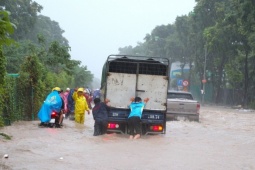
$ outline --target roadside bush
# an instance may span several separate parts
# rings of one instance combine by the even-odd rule
[[[19,109],[24,120],[33,120],[35,119],[35,115],[41,104],[43,100],[42,98],[43,94],[42,95],[41,91],[44,91],[44,84],[42,83],[42,79],[44,71],[44,67],[43,66],[39,61],[38,57],[36,56],[30,56],[26,57],[24,62],[21,66],[21,70],[19,79],[18,83],[19,105]]]
[[[253,109],[255,109],[255,101],[253,101],[249,103],[248,108]]]
[[[3,117],[0,115],[0,127],[3,127],[4,125]]]
[[[17,109],[17,98],[16,79],[18,78],[7,76],[6,79],[6,84],[3,99],[4,97],[4,104],[3,113],[4,121],[10,121],[9,123],[13,121],[15,121],[19,119],[17,115],[18,114]]]
[[[3,95],[3,89],[4,88],[0,87],[0,127],[4,126],[3,112],[3,99],[2,101],[3,97],[2,99]]]
[[[0,127],[3,126],[4,126],[3,112],[4,106],[4,98],[5,92],[4,88],[5,84],[6,71],[5,67],[6,69],[6,61],[5,56],[4,58],[2,51],[2,47],[0,43]]]

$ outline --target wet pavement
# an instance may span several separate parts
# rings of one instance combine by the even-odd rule
[[[238,110],[222,107],[217,107],[207,106],[201,108],[200,122],[178,121],[167,121],[167,127],[166,134],[142,136],[139,140],[129,140],[127,135],[113,133],[100,136],[93,137],[93,119],[92,115],[86,115],[85,124],[81,125],[69,120],[64,120],[64,127],[60,129],[58,128],[38,128],[39,121],[26,122],[24,121],[17,122],[0,130],[0,132],[13,136],[11,140],[7,140],[0,136],[0,169],[6,170],[10,169],[25,170],[38,170],[51,169],[58,170],[71,169],[82,170],[86,169],[90,170],[101,170],[105,169],[116,170],[140,170],[144,169],[152,170],[161,169],[184,170],[224,170],[228,169],[235,170],[251,170],[255,169],[255,112],[250,110]],[[9,158],[4,158],[4,154],[8,154]]]

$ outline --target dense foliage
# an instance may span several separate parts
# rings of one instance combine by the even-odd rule
[[[51,90],[53,87],[58,86],[64,89],[67,87],[73,88],[79,86],[84,86],[92,82],[93,76],[86,66],[82,66],[80,61],[74,60],[71,59],[69,43],[67,39],[63,36],[64,30],[62,30],[57,22],[53,21],[48,17],[38,14],[44,8],[33,0],[14,0],[10,1],[6,0],[2,0],[0,3],[0,86],[0,127],[4,124],[8,124],[13,121],[20,120],[34,120],[41,105],[46,96]]]
[[[171,63],[179,61],[181,69],[188,65],[192,69],[187,76],[182,72],[180,77],[202,86],[201,80],[205,77],[207,81],[206,85],[211,87],[213,94],[210,101],[217,103],[232,104],[241,104],[246,107],[249,105],[254,107],[255,99],[253,94],[255,93],[255,79],[254,75],[255,69],[254,65],[255,59],[255,0],[196,0],[197,3],[194,9],[188,15],[178,16],[173,24],[158,26],[152,30],[151,34],[146,35],[143,43],[139,43],[135,48],[129,46],[118,49],[121,54],[134,54],[156,56],[169,58]]]
[[[13,41],[12,40],[9,36],[14,30],[13,26],[15,26],[10,22],[9,17],[9,13],[6,11],[1,10],[0,13],[0,127],[3,126],[4,123],[3,116],[4,103],[6,94],[6,80],[5,82],[6,74],[6,60],[3,54],[2,48],[4,44],[9,44]]]

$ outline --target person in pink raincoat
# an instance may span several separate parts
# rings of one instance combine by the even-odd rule
[[[92,96],[90,96],[89,92],[86,88],[84,91],[84,96],[86,99],[89,109],[92,109],[91,103],[92,101]]]
[[[70,88],[67,88],[65,92],[60,93],[60,95],[64,102],[64,113],[65,115],[68,111],[68,106],[67,108],[68,102],[68,100],[67,100],[70,90]]]

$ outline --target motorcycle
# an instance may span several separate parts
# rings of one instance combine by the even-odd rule
[[[57,127],[59,126],[59,117],[60,117],[58,113],[56,111],[52,111],[51,115],[51,119],[48,125],[50,128]]]
[[[51,114],[51,118],[49,122],[47,123],[41,123],[39,126],[54,128],[54,127],[56,128],[60,128],[62,127],[61,123],[62,125],[63,118],[61,118],[61,114],[63,117],[63,112],[61,109],[60,113],[56,112],[57,111],[52,111]]]

